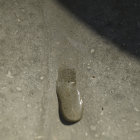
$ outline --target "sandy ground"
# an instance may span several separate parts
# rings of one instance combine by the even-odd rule
[[[0,0],[0,85],[0,140],[140,140],[140,63],[139,59],[119,49],[116,44],[107,39],[104,38],[75,17],[72,13],[67,10],[60,4],[54,0]],[[66,125],[59,119],[58,102],[56,94],[56,89],[57,69],[64,63],[75,68],[77,72],[77,81],[78,89],[81,93],[84,104],[84,113],[81,121],[73,125]]]

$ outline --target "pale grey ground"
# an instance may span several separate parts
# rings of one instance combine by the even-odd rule
[[[53,0],[0,0],[0,140],[140,140],[140,61],[132,56],[121,51],[113,46],[115,45],[102,37],[82,23],[64,8]],[[78,123],[69,126],[65,125],[60,121],[58,111],[58,103],[56,93],[56,86],[57,72],[58,68],[63,62],[77,70],[77,79],[78,89],[81,93],[84,103],[84,114],[82,120]]]

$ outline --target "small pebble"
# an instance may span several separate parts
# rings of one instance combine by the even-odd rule
[[[139,126],[140,125],[137,121],[135,124],[137,126]]]
[[[36,136],[35,139],[39,139],[37,140],[43,139],[43,136]]]
[[[139,126],[138,128],[134,128],[133,131],[136,131],[134,132],[140,131],[140,130]]]
[[[88,136],[88,133],[86,131],[85,136]]]
[[[11,75],[11,71],[8,71],[8,74],[6,76],[9,78],[13,78],[12,73]]]
[[[59,43],[61,42],[56,42],[57,45],[61,44]]]
[[[43,80],[45,78],[42,76],[41,75],[40,80]]]
[[[95,134],[95,137],[99,137],[99,135],[97,134]]]
[[[134,107],[134,109],[137,113],[138,112],[140,111],[137,107]]]
[[[21,91],[21,88],[20,87],[16,87],[17,92],[18,91]]]
[[[104,114],[103,110],[100,114],[102,116]]]
[[[110,70],[110,67],[108,67],[107,70]]]
[[[16,30],[15,33],[16,35],[18,32],[18,30]]]
[[[104,132],[102,132],[102,135],[105,136],[107,134]]]
[[[27,104],[27,107],[30,108],[32,106],[29,104]]]
[[[22,21],[18,18],[17,21],[20,22]]]
[[[39,111],[42,112],[42,108],[40,108]]]
[[[23,125],[23,128],[26,129],[26,125]]]
[[[25,9],[21,9],[22,12],[25,12]]]
[[[96,51],[94,49],[91,49],[91,54],[92,54]]]
[[[89,70],[92,68],[89,66],[86,68]]]

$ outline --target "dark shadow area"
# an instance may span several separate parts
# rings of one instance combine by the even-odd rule
[[[118,45],[115,45],[121,49],[121,50],[133,55],[134,56],[138,58],[140,58],[140,0],[58,0],[59,4],[60,3],[76,16],[78,19],[84,22],[88,25],[95,31],[105,38],[108,39],[114,43]]]

